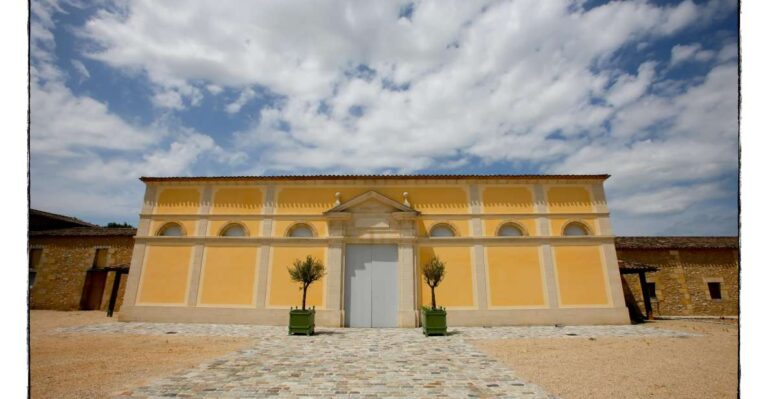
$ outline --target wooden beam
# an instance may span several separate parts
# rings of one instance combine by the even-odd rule
[[[654,320],[652,306],[651,304],[649,287],[646,280],[645,272],[640,272],[639,277],[641,285],[641,289],[643,297],[643,300],[646,311],[646,319],[650,320]]]
[[[107,313],[107,317],[112,317],[116,303],[118,293],[120,284],[121,277],[125,272],[118,270],[114,271],[115,275],[109,301]]]

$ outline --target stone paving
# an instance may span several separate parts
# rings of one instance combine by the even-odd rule
[[[287,336],[287,327],[233,325],[142,323],[112,323],[62,328],[57,332],[78,333],[110,333],[156,335],[173,334],[196,336],[236,336],[254,338],[250,347],[121,394],[119,398],[202,397],[232,398],[251,397],[295,398],[299,397],[398,398],[404,397],[485,398],[550,398],[554,397],[542,389],[517,377],[514,371],[475,349],[470,343],[476,339],[490,339],[547,337],[569,339],[576,337],[628,337],[651,336],[686,337],[694,334],[637,326],[496,327],[492,328],[472,327],[451,328],[449,337],[424,337],[419,329],[362,329],[318,328],[316,336]]]

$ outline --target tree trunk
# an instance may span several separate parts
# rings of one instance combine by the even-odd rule
[[[307,287],[309,287],[305,284],[303,287],[302,304],[302,311],[306,310],[305,309],[306,299]]]
[[[431,291],[431,295],[432,309],[435,310],[436,308],[436,303],[435,294],[435,290],[434,292],[435,287],[431,286],[430,285]]]

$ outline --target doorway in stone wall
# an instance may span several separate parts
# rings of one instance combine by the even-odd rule
[[[397,327],[398,289],[397,281],[398,249],[397,245],[347,245],[346,249],[345,274],[345,326],[350,327]]]
[[[83,288],[80,304],[80,310],[100,310],[108,273],[106,270],[92,269],[87,271],[85,282]]]

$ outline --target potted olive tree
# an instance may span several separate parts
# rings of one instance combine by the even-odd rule
[[[300,288],[302,295],[301,309],[291,307],[289,322],[289,334],[302,333],[308,335],[314,334],[315,320],[315,309],[306,309],[306,300],[307,290],[310,285],[324,276],[325,272],[324,265],[318,260],[308,255],[305,260],[297,259],[288,269],[291,279],[296,282],[301,284]]]
[[[423,333],[428,336],[431,335],[447,335],[447,327],[446,312],[444,307],[436,307],[435,289],[445,277],[445,265],[438,257],[434,257],[422,268],[422,274],[425,281],[431,290],[431,307],[422,306],[422,321]]]

